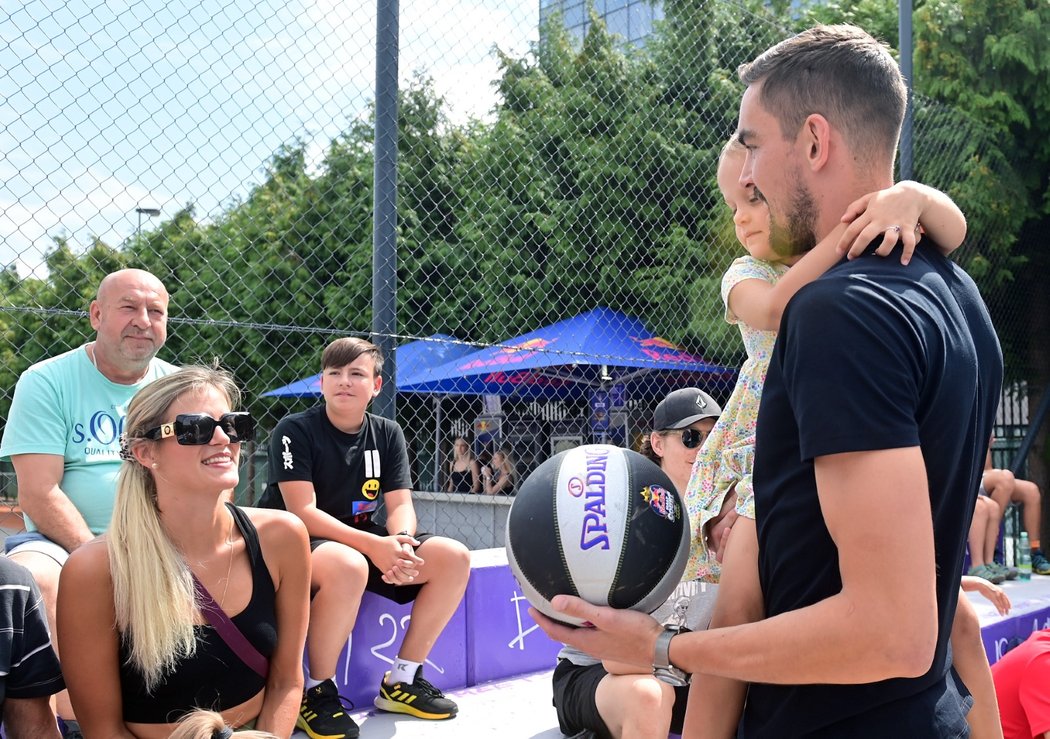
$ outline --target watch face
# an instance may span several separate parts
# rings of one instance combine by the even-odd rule
[[[680,687],[688,685],[690,681],[690,675],[676,667],[671,666],[669,667],[660,667],[654,669],[653,674],[657,679],[674,687]]]

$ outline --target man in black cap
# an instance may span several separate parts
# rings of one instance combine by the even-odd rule
[[[709,395],[698,388],[690,387],[673,391],[658,404],[654,412],[653,431],[641,448],[642,453],[657,464],[661,466],[675,484],[680,494],[684,495],[697,453],[711,431],[721,413],[720,405]]]

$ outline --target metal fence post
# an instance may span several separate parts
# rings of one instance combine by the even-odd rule
[[[899,167],[901,180],[913,179],[913,118],[914,114],[913,95],[913,49],[912,0],[899,0],[898,6],[899,18],[899,29],[900,69],[906,83],[907,94],[905,114],[900,141],[900,158]]]
[[[373,340],[381,349],[386,359],[383,389],[372,405],[373,413],[393,420],[396,413],[395,381],[396,367],[394,354],[396,327],[397,271],[396,234],[397,216],[398,70],[399,0],[377,0],[376,90],[374,184],[372,322]]]

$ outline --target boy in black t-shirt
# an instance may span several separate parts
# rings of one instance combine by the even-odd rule
[[[417,532],[406,445],[401,427],[395,422],[366,413],[367,404],[381,391],[382,355],[378,347],[360,338],[340,338],[331,343],[322,354],[322,406],[283,418],[270,439],[269,481],[277,486],[286,508],[304,520],[312,540],[311,608],[307,644],[310,672],[297,725],[312,737],[357,737],[359,729],[342,708],[333,679],[339,654],[354,627],[362,595],[366,589],[403,604],[414,601],[411,620],[394,664],[381,683],[375,705],[380,709],[428,719],[444,719],[454,717],[458,707],[422,677],[422,664],[463,597],[470,569],[469,552],[459,541]],[[385,508],[386,527],[372,521],[379,508]]]

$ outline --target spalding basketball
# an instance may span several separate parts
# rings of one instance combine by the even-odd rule
[[[689,526],[684,506],[670,479],[656,464],[637,452],[609,445],[585,445],[559,453],[539,466],[522,482],[507,519],[506,546],[510,567],[529,602],[544,614],[567,623],[581,623],[552,609],[549,600],[558,594],[576,595],[591,603],[652,613],[668,598],[683,576],[689,549]]]

